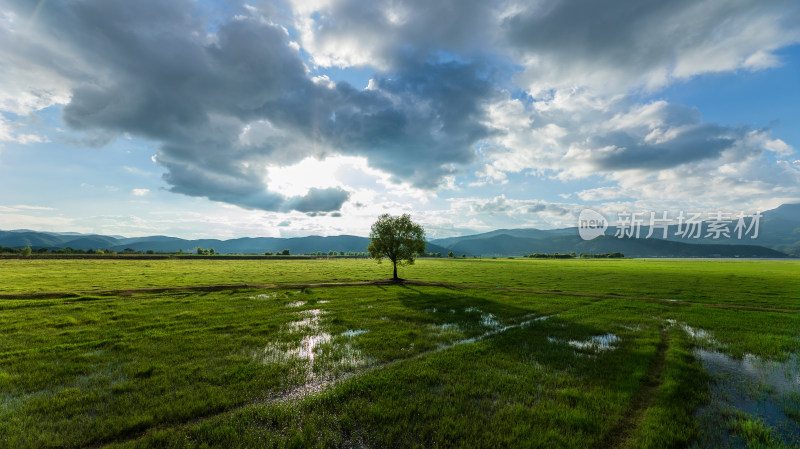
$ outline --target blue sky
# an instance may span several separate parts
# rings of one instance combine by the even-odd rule
[[[379,213],[411,213],[434,238],[500,228],[573,226],[580,209],[590,207],[606,212],[680,210],[762,211],[800,198],[800,7],[796,1],[502,1],[376,1],[368,5],[350,0],[233,2],[82,0],[0,1],[0,229],[27,229],[139,236],[219,237],[365,234]]]

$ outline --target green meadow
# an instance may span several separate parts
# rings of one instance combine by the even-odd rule
[[[800,448],[800,262],[728,260],[622,260],[422,259],[400,270],[400,276],[420,283],[321,286],[389,278],[392,266],[368,260],[0,260],[0,447],[443,447],[642,448],[711,447]]]

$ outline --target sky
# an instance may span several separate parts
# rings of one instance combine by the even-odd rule
[[[241,2],[233,0],[0,0],[0,228],[132,236],[167,235],[186,238],[287,237],[310,235],[367,234],[377,215],[409,213],[433,238],[520,227],[550,229],[574,225],[583,207],[611,214],[626,211],[762,211],[800,200],[800,4],[795,0],[574,0],[499,1],[467,0],[301,0]]]

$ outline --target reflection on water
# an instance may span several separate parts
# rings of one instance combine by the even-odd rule
[[[552,315],[547,315],[535,317],[532,318],[532,315],[529,315],[522,317],[522,321],[515,324],[502,325],[492,328],[481,335],[474,337],[459,340],[450,344],[440,346],[440,349],[445,349],[456,345],[473,343],[509,330],[527,326],[535,322],[542,321],[549,319]]]
[[[271,293],[267,293],[250,296],[249,299],[258,300],[265,300],[274,299],[277,295],[277,294],[273,292]]]
[[[604,335],[594,336],[586,340],[571,340],[567,342],[570,346],[581,349],[590,349],[596,351],[604,351],[614,349],[614,343],[617,343],[620,339],[615,334],[609,333]]]
[[[800,358],[794,356],[783,362],[762,359],[752,354],[746,354],[739,360],[718,351],[696,348],[693,353],[713,379],[709,387],[709,402],[697,411],[696,416],[699,427],[699,439],[692,447],[742,448],[762,445],[772,447],[800,447]],[[708,342],[720,346],[709,332],[682,325],[688,335],[700,342]]]
[[[696,342],[703,343],[716,347],[722,347],[723,345],[715,340],[711,334],[707,331],[703,329],[694,328],[686,324],[682,324],[681,326],[690,338],[694,339]]]
[[[263,363],[276,363],[299,362],[302,366],[307,378],[311,379],[319,374],[331,373],[342,370],[351,370],[360,366],[366,365],[369,361],[355,345],[353,338],[368,331],[364,330],[351,330],[343,332],[340,336],[333,336],[323,328],[321,320],[325,312],[319,309],[314,309],[298,312],[299,319],[287,324],[286,329],[290,337],[295,334],[301,334],[301,338],[288,341],[276,341],[268,343],[262,352],[255,357]]]
[[[289,329],[296,332],[305,331],[318,332],[320,329],[320,317],[323,312],[319,309],[313,309],[311,310],[306,310],[299,313],[299,315],[304,317],[303,319],[289,323]]]
[[[501,326],[500,322],[497,319],[493,314],[489,313],[485,313],[481,315],[481,322],[482,326],[490,328],[497,328]]]
[[[609,333],[604,335],[594,336],[584,340],[579,340],[575,339],[567,340],[560,339],[553,337],[547,337],[547,339],[550,343],[559,344],[567,344],[575,348],[595,352],[599,352],[616,349],[615,343],[619,342],[620,338],[614,334]]]
[[[288,342],[271,342],[262,350],[255,352],[254,358],[263,363],[300,363],[303,368],[304,379],[302,383],[268,399],[275,402],[295,401],[323,391],[333,385],[368,369],[377,368],[396,363],[398,359],[375,365],[373,360],[365,356],[355,344],[356,337],[369,331],[363,329],[347,330],[336,336],[326,332],[321,322],[326,312],[318,309],[301,311],[297,313],[299,319],[288,324],[284,328],[289,335],[300,333],[304,335],[299,339]],[[526,326],[535,322],[547,320],[550,316],[535,316],[531,314],[512,324],[502,325],[498,322],[489,330],[480,335],[471,338],[454,340],[461,334],[461,326],[456,323],[446,323],[438,325],[431,325],[431,330],[438,333],[450,333],[454,339],[449,343],[438,346],[433,350],[416,354],[415,357],[465,344],[473,343],[509,330]],[[481,313],[478,309],[472,310]],[[497,319],[490,315],[491,319]]]

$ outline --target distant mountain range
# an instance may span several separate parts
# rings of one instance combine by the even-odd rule
[[[16,248],[28,246],[34,249],[43,248],[69,248],[86,250],[93,249],[108,249],[120,252],[129,249],[136,251],[175,252],[181,250],[185,252],[194,252],[198,246],[207,249],[213,248],[218,254],[263,254],[268,251],[273,253],[287,249],[293,254],[335,251],[354,252],[365,252],[369,242],[368,238],[348,235],[332,236],[327,237],[315,236],[288,238],[261,237],[257,238],[242,238],[226,240],[212,239],[189,240],[164,236],[153,236],[133,238],[116,237],[100,235],[78,235],[71,233],[40,232],[27,230],[15,230],[11,231],[0,231],[0,246]],[[442,252],[447,253],[447,249],[429,242],[427,252]]]
[[[617,227],[610,226],[603,237],[585,241],[580,238],[577,227],[550,230],[528,229],[502,229],[481,234],[431,240],[436,244],[443,246],[456,253],[476,254],[494,256],[517,256],[533,253],[583,253],[590,254],[614,252],[621,252],[628,257],[784,257],[788,255],[800,257],[800,204],[785,204],[775,209],[763,212],[759,222],[759,233],[757,239],[751,239],[749,235],[739,239],[732,232],[730,237],[715,239],[707,236],[707,222],[703,225],[701,238],[688,238],[677,235],[677,225],[668,226],[666,239],[654,237],[663,237],[663,230],[655,229],[652,238],[643,238],[649,234],[649,226],[640,226],[640,238],[616,238]],[[732,231],[736,217],[730,227]]]
[[[508,257],[536,253],[583,253],[590,254],[620,252],[629,257],[772,257],[800,256],[800,204],[785,204],[775,209],[762,212],[758,239],[742,238],[715,239],[709,238],[689,239],[676,236],[676,226],[669,227],[667,239],[647,238],[631,239],[614,237],[616,229],[610,226],[605,235],[589,241],[581,240],[576,227],[551,230],[527,229],[502,229],[480,234],[431,240],[426,247],[428,252],[439,252],[445,255],[451,251],[456,255]],[[317,236],[290,238],[256,237],[225,240],[211,239],[189,240],[165,236],[154,236],[131,238],[104,235],[13,230],[0,232],[0,246],[18,248],[29,246],[34,249],[43,248],[104,249],[167,252],[192,252],[199,246],[206,249],[213,248],[219,254],[262,254],[267,251],[276,252],[288,249],[294,254],[335,251],[354,252],[365,252],[369,238],[349,235],[323,237]],[[650,229],[642,225],[640,236],[645,237]],[[663,236],[657,229],[654,235]]]

